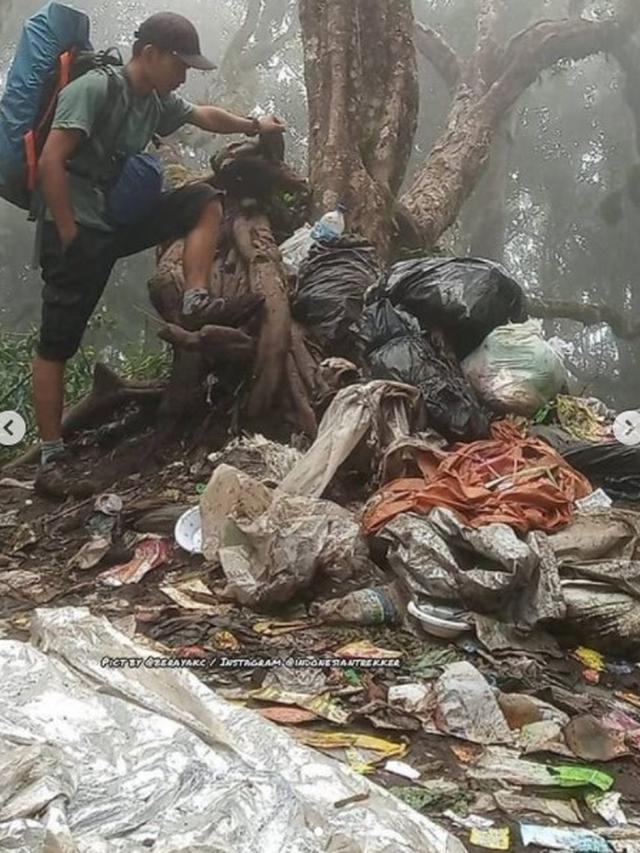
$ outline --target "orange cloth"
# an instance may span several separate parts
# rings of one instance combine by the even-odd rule
[[[423,451],[417,462],[423,478],[395,480],[384,486],[370,501],[365,509],[362,523],[367,534],[376,531],[400,513],[407,512],[427,513],[435,507],[447,507],[453,510],[470,526],[477,527],[498,522],[505,523],[524,534],[531,530],[553,530],[570,521],[575,501],[591,493],[592,487],[588,480],[570,467],[556,451],[540,440],[524,437],[512,422],[501,421],[492,425],[491,439],[457,446],[449,453]]]

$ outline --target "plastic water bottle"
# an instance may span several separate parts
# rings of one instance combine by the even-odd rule
[[[345,215],[347,208],[342,204],[338,204],[335,210],[330,211],[324,214],[318,222],[314,226],[311,232],[311,237],[314,241],[327,242],[333,242],[338,239],[344,232],[346,223],[345,220]]]
[[[341,598],[329,600],[322,603],[316,602],[311,605],[310,610],[311,616],[320,620],[327,624],[358,624],[362,625],[393,624],[401,621],[402,603],[394,584],[358,590]]]

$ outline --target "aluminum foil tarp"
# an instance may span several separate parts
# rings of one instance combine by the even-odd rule
[[[25,853],[187,853],[271,853],[308,853],[327,850],[336,853],[385,853],[420,850],[426,853],[464,853],[465,847],[449,833],[347,767],[301,745],[255,713],[222,700],[190,671],[151,667],[144,662],[158,657],[125,637],[102,618],[93,617],[86,608],[37,609],[32,620],[32,644],[0,640],[0,669],[3,689],[0,695],[0,848]],[[102,665],[105,658],[140,659],[141,665],[118,668]],[[337,802],[363,793],[367,798],[336,808]]]

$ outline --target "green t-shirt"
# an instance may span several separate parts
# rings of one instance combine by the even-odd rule
[[[121,76],[117,101],[114,105],[115,119],[110,123],[104,121],[105,108],[109,95],[108,71],[93,70],[67,85],[60,93],[51,129],[80,129],[88,136],[70,163],[68,175],[72,203],[77,224],[107,231],[113,230],[106,219],[106,202],[104,190],[94,180],[73,172],[107,175],[111,169],[110,162],[114,153],[129,155],[139,153],[145,149],[155,134],[166,136],[174,132],[189,120],[195,106],[174,93],[162,98],[155,92],[147,96],[137,95],[128,83],[122,67],[113,72]],[[105,137],[115,135],[115,144]]]

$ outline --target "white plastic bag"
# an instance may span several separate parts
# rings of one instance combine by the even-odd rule
[[[282,243],[279,248],[284,262],[296,275],[300,265],[307,257],[314,241],[311,235],[312,227],[308,224],[304,224],[301,228],[297,229],[293,235]]]
[[[519,324],[510,324],[496,328],[474,352],[463,361],[462,368],[468,380],[483,401],[495,411],[530,416],[560,393],[567,382],[569,377],[562,358],[544,338],[539,324],[535,320]]]

